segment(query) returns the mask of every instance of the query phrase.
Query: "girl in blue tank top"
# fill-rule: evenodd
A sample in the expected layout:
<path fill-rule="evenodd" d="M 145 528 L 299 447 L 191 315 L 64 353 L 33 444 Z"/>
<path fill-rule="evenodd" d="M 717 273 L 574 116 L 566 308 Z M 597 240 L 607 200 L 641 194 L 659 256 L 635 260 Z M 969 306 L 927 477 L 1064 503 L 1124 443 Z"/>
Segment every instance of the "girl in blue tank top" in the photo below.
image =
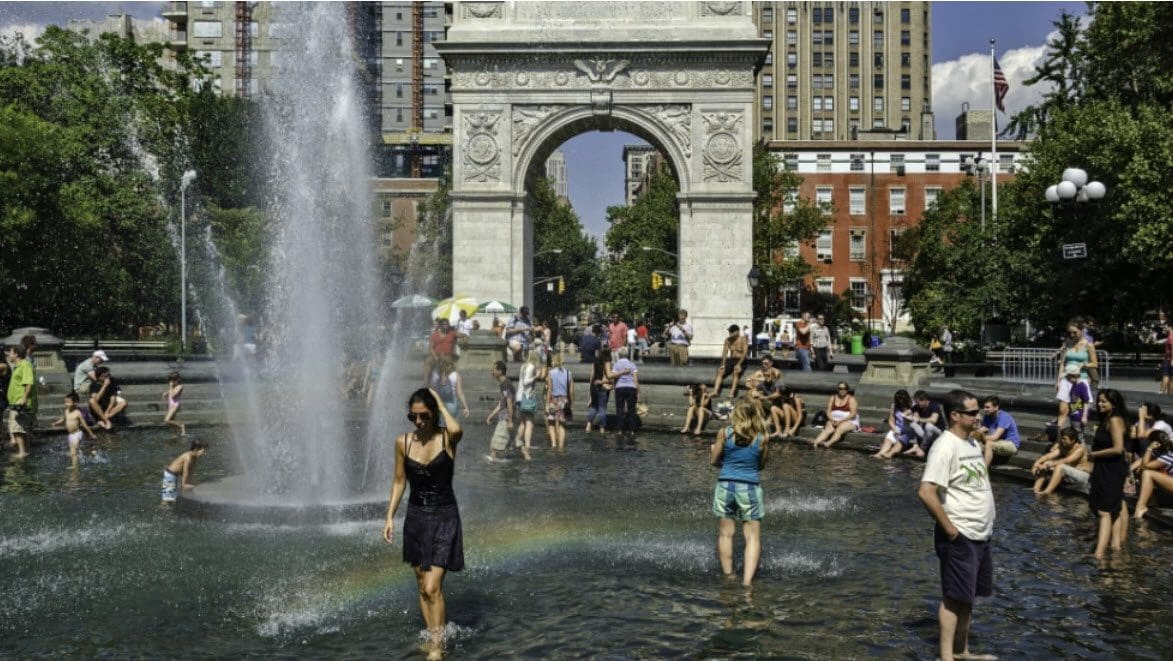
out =
<path fill-rule="evenodd" d="M 733 575 L 733 539 L 735 531 L 735 521 L 741 521 L 745 539 L 743 585 L 750 587 L 761 555 L 760 522 L 764 515 L 764 502 L 760 482 L 760 471 L 766 460 L 764 413 L 757 402 L 743 396 L 735 405 L 731 415 L 731 425 L 719 430 L 710 451 L 711 464 L 720 467 L 711 510 L 719 518 L 718 535 L 718 554 L 723 573 L 727 576 Z"/>

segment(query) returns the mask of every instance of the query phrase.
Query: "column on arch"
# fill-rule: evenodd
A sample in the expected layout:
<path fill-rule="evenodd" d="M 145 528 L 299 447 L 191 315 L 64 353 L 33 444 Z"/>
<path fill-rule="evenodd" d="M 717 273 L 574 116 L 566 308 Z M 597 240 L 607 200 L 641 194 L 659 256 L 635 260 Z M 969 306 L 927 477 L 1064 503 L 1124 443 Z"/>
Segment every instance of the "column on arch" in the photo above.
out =
<path fill-rule="evenodd" d="M 729 324 L 750 325 L 752 316 L 752 299 L 746 277 L 752 266 L 752 193 L 680 195 L 679 273 L 680 279 L 679 304 L 689 312 L 689 318 L 694 327 L 693 355 L 718 356 Z"/>
<path fill-rule="evenodd" d="M 530 304 L 526 292 L 532 262 L 530 244 L 526 242 L 526 227 L 523 200 L 513 193 L 481 193 L 453 192 L 452 197 L 453 267 L 453 293 L 467 294 L 483 302 L 495 299 L 511 303 L 518 306 Z"/>

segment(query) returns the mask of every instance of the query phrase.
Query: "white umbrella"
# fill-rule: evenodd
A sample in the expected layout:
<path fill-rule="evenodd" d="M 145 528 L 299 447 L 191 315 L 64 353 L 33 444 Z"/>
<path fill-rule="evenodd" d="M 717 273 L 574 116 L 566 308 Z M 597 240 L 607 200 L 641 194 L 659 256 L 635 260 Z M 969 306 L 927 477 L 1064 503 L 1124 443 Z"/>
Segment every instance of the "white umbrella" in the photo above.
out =
<path fill-rule="evenodd" d="M 517 312 L 517 308 L 509 303 L 497 300 L 493 300 L 479 306 L 477 309 L 478 312 L 487 313 L 513 313 Z"/>
<path fill-rule="evenodd" d="M 397 309 L 409 309 L 430 308 L 436 305 L 436 301 L 426 296 L 417 294 L 413 294 L 404 296 L 392 302 L 391 307 Z"/>

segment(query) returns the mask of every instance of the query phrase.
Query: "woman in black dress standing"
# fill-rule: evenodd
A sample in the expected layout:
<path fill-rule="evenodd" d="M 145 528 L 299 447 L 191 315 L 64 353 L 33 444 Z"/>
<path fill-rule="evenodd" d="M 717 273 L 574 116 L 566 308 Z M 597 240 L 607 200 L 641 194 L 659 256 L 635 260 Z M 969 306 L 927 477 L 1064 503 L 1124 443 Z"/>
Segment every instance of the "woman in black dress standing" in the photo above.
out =
<path fill-rule="evenodd" d="M 1124 486 L 1129 470 L 1124 454 L 1124 442 L 1127 426 L 1127 412 L 1124 400 L 1118 390 L 1105 389 L 1098 392 L 1097 407 L 1100 414 L 1101 422 L 1095 433 L 1090 457 L 1094 464 L 1090 479 L 1089 505 L 1099 521 L 1095 558 L 1103 558 L 1110 542 L 1113 550 L 1120 550 L 1127 533 L 1128 511 L 1123 499 Z"/>
<path fill-rule="evenodd" d="M 394 543 L 393 518 L 408 482 L 411 488 L 403 529 L 403 560 L 413 566 L 417 578 L 420 608 L 429 633 L 428 659 L 438 659 L 443 657 L 443 632 L 447 622 L 442 586 L 446 571 L 460 571 L 464 565 L 461 521 L 452 485 L 456 448 L 463 434 L 459 423 L 444 406 L 434 389 L 419 389 L 408 399 L 408 418 L 415 424 L 415 431 L 397 437 L 395 472 L 383 536 L 386 543 Z"/>

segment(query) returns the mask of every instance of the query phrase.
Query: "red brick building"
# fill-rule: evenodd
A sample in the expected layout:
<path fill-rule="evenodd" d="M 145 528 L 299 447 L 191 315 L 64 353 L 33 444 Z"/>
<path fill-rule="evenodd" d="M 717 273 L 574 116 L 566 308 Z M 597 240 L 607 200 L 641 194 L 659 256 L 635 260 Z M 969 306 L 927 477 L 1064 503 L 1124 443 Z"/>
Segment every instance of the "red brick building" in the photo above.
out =
<path fill-rule="evenodd" d="M 904 264 L 891 255 L 895 236 L 920 222 L 925 209 L 943 192 L 958 185 L 971 175 L 964 170 L 966 159 L 991 158 L 989 141 L 940 141 L 862 140 L 854 141 L 773 141 L 767 146 L 776 156 L 779 168 L 799 174 L 803 180 L 797 195 L 825 206 L 829 224 L 813 245 L 791 246 L 785 250 L 790 254 L 799 253 L 817 272 L 806 284 L 822 292 L 841 294 L 850 290 L 855 308 L 877 324 L 900 327 L 908 324 L 901 289 Z M 998 183 L 1010 180 L 1021 165 L 1023 142 L 998 142 Z M 782 293 L 779 303 L 783 314 L 799 313 L 798 286 Z M 988 171 L 980 175 L 989 196 Z"/>

